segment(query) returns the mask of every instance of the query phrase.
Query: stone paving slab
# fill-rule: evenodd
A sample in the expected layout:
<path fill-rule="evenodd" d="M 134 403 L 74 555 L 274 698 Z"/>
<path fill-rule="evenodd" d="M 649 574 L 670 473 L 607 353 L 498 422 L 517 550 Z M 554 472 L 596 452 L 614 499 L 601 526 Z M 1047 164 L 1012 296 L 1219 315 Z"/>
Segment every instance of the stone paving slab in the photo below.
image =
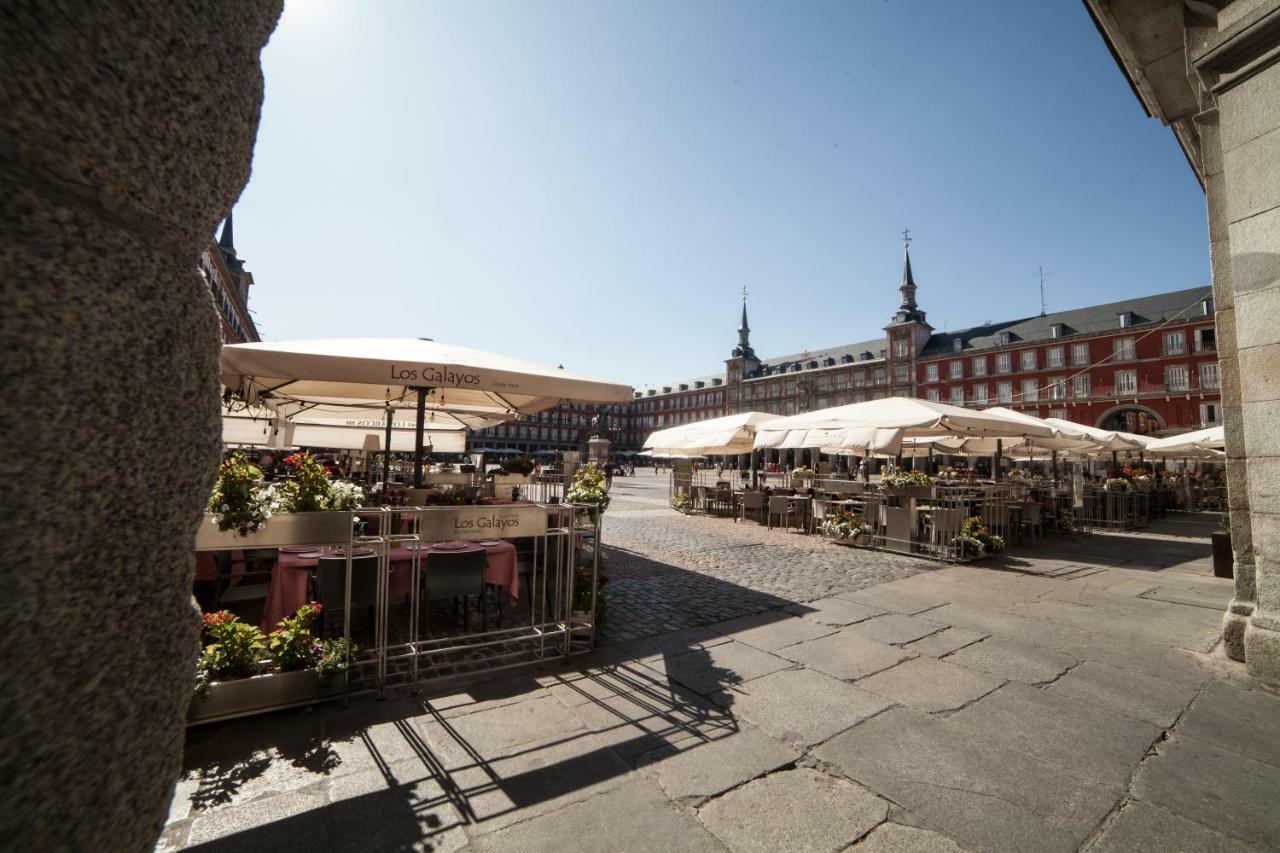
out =
<path fill-rule="evenodd" d="M 767 611 L 767 612 L 712 625 L 711 629 L 735 640 L 765 651 L 772 651 L 834 633 L 836 628 L 801 618 L 782 611 Z"/>
<path fill-rule="evenodd" d="M 1175 736 L 1157 748 L 1157 754 L 1143 763 L 1134 781 L 1133 790 L 1137 798 L 1222 833 L 1255 844 L 1274 847 L 1280 840 L 1280 769 L 1190 737 Z"/>
<path fill-rule="evenodd" d="M 911 653 L 882 644 L 845 630 L 832 635 L 779 650 L 779 655 L 837 679 L 848 680 L 858 679 L 887 668 L 912 657 Z"/>
<path fill-rule="evenodd" d="M 790 666 L 790 662 L 745 644 L 732 641 L 701 650 L 659 659 L 646 659 L 643 664 L 664 676 L 679 682 L 702 694 L 710 694 Z"/>
<path fill-rule="evenodd" d="M 1133 719 L 1142 720 L 1164 727 L 1170 727 L 1191 701 L 1195 691 L 1163 680 L 1123 670 L 1101 663 L 1086 661 L 1050 686 L 1048 690 L 1054 694 L 1078 699 L 1084 702 L 1110 708 Z"/>
<path fill-rule="evenodd" d="M 885 712 L 835 737 L 815 750 L 816 756 L 917 816 L 925 827 L 949 836 L 967 849 L 1021 852 L 1030 851 L 1075 851 L 1120 798 L 1123 788 L 1109 788 L 1054 767 L 1049 767 L 1020 752 L 966 739 L 949 721 L 904 707 Z"/>
<path fill-rule="evenodd" d="M 722 738 L 673 753 L 667 750 L 660 750 L 648 756 L 642 768 L 652 773 L 668 796 L 675 801 L 702 801 L 779 768 L 790 765 L 800 757 L 801 751 L 783 744 L 752 726 L 742 725 L 737 732 Z"/>
<path fill-rule="evenodd" d="M 1081 662 L 1069 655 L 992 638 L 966 647 L 946 656 L 946 661 L 993 674 L 1002 678 L 1032 684 L 1036 684 L 1053 681 Z"/>
<path fill-rule="evenodd" d="M 867 691 L 884 697 L 894 702 L 929 712 L 955 711 L 1004 684 L 1004 679 L 954 664 L 927 657 L 919 657 L 860 680 L 857 685 Z"/>
<path fill-rule="evenodd" d="M 987 638 L 987 634 L 962 628 L 951 627 L 903 646 L 905 650 L 938 658 Z"/>
<path fill-rule="evenodd" d="M 854 783 L 803 767 L 771 774 L 747 783 L 702 806 L 698 813 L 702 823 L 734 853 L 776 853 L 780 851 L 836 851 L 857 841 L 885 819 L 890 805 Z"/>
<path fill-rule="evenodd" d="M 472 849 L 479 853 L 498 851 L 544 851 L 558 853 L 568 850 L 609 850 L 625 848 L 629 853 L 669 853 L 674 850 L 691 851 L 695 853 L 717 853 L 726 849 L 695 818 L 669 801 L 651 781 L 637 779 L 588 801 L 573 804 L 552 814 L 519 824 L 481 839 Z"/>
<path fill-rule="evenodd" d="M 1131 719 L 1106 708 L 1017 683 L 1009 683 L 950 716 L 947 723 L 970 739 L 989 741 L 1027 754 L 1042 762 L 1064 768 L 1079 775 L 1117 786 L 1124 784 L 1162 730 L 1151 724 Z"/>
<path fill-rule="evenodd" d="M 871 618 L 851 626 L 849 630 L 860 635 L 887 645 L 903 645 L 939 632 L 949 626 L 935 622 L 895 613 L 891 613 Z"/>
<path fill-rule="evenodd" d="M 1243 690 L 1219 682 L 1209 685 L 1196 699 L 1178 725 L 1178 736 L 1206 741 L 1218 747 L 1280 768 L 1280 694 L 1263 689 Z"/>
<path fill-rule="evenodd" d="M 950 597 L 925 591 L 915 592 L 898 582 L 892 582 L 841 594 L 836 596 L 885 611 L 908 615 L 914 615 L 950 602 Z"/>
<path fill-rule="evenodd" d="M 1137 801 L 1132 801 L 1124 807 L 1090 849 L 1090 853 L 1246 853 L 1257 848 L 1211 830 L 1171 812 Z"/>
<path fill-rule="evenodd" d="M 927 829 L 890 822 L 884 822 L 861 841 L 850 849 L 851 853 L 964 853 L 963 849 L 948 837 Z"/>
<path fill-rule="evenodd" d="M 816 744 L 889 707 L 891 703 L 885 699 L 811 669 L 780 670 L 712 698 L 722 703 L 736 716 L 750 721 L 771 735 L 785 742 L 805 746 Z"/>
<path fill-rule="evenodd" d="M 787 611 L 823 625 L 842 627 L 866 620 L 884 613 L 881 609 L 842 598 L 834 597 L 787 606 Z"/>

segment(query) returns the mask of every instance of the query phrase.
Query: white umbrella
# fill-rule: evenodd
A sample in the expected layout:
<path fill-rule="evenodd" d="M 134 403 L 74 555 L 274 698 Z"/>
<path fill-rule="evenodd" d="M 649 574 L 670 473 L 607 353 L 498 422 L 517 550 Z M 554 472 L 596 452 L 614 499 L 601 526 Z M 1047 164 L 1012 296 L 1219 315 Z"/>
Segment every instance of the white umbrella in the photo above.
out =
<path fill-rule="evenodd" d="M 279 418 L 269 411 L 256 413 L 240 411 L 223 413 L 223 443 L 231 444 L 266 445 L 276 447 L 320 447 L 337 449 L 382 451 L 385 433 L 384 423 L 355 419 L 309 419 L 304 417 L 291 420 Z M 424 431 L 424 445 L 431 447 L 433 452 L 448 453 L 464 453 L 466 445 L 466 431 L 461 425 L 447 428 L 432 428 Z M 412 452 L 415 448 L 415 433 L 412 423 L 398 422 L 392 429 L 391 451 Z"/>
<path fill-rule="evenodd" d="M 753 452 L 755 432 L 759 424 L 777 419 L 777 415 L 760 412 L 745 412 L 732 415 L 691 423 L 654 432 L 644 443 L 644 448 L 664 452 L 679 453 L 683 455 L 701 454 L 720 455 L 747 454 Z"/>
<path fill-rule="evenodd" d="M 1114 451 L 1140 451 L 1144 449 L 1145 443 L 1141 437 L 1134 434 L 1117 431 L 1111 431 L 1059 419 L 1055 418 L 1045 418 L 1042 422 L 1069 435 L 1073 431 L 1086 437 L 1093 442 L 1097 450 Z"/>
<path fill-rule="evenodd" d="M 460 418 L 469 416 L 502 420 L 549 409 L 564 400 L 586 403 L 620 403 L 632 400 L 632 387 L 576 374 L 557 368 L 430 340 L 354 338 L 236 344 L 223 347 L 221 357 L 222 385 L 246 404 L 264 403 L 293 417 L 311 407 L 345 406 L 366 411 L 397 408 L 416 408 L 414 485 L 421 485 L 422 438 L 428 424 L 428 412 Z"/>
<path fill-rule="evenodd" d="M 1225 447 L 1225 432 L 1222 426 L 1189 432 L 1154 440 L 1147 444 L 1145 452 L 1161 456 L 1195 456 L 1206 451 L 1222 451 Z"/>
<path fill-rule="evenodd" d="M 1049 426 L 1020 422 L 1001 416 L 936 402 L 902 397 L 892 397 L 810 412 L 765 422 L 757 427 L 755 446 L 766 448 L 797 448 L 802 447 L 859 449 L 871 453 L 894 453 L 900 450 L 902 440 L 907 437 L 950 436 L 985 436 L 1005 438 L 1034 437 L 1052 438 L 1054 432 Z"/>

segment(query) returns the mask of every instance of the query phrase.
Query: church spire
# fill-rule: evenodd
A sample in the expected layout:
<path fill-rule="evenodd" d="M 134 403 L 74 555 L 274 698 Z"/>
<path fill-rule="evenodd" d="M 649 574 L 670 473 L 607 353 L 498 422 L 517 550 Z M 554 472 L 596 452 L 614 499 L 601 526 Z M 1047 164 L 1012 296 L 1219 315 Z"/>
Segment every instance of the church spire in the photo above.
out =
<path fill-rule="evenodd" d="M 742 304 L 741 323 L 738 333 L 738 345 L 733 352 L 733 356 L 738 357 L 755 358 L 749 339 L 750 330 L 747 313 L 747 291 L 744 286 L 742 293 Z"/>
<path fill-rule="evenodd" d="M 916 300 L 916 293 L 917 287 L 914 281 L 909 252 L 910 239 L 909 234 L 909 229 L 904 229 L 904 264 L 902 280 L 900 291 L 902 298 L 899 310 L 906 311 L 916 311 L 918 307 Z"/>
<path fill-rule="evenodd" d="M 234 245 L 233 216 L 233 210 L 231 210 L 224 221 L 218 245 L 223 255 L 226 264 L 233 272 L 243 272 L 244 264 L 238 255 Z"/>

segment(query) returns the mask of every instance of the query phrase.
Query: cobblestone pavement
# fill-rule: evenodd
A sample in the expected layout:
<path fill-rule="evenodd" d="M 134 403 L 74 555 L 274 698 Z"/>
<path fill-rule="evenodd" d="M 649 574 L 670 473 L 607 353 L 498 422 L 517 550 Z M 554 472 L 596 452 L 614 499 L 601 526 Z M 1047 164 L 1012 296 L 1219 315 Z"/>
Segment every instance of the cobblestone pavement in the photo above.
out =
<path fill-rule="evenodd" d="M 697 515 L 687 516 L 668 507 L 667 475 L 641 470 L 636 477 L 615 478 L 603 533 L 608 621 L 600 641 L 607 644 L 703 625 L 851 591 L 938 568 L 936 563 L 905 556 L 845 548 L 815 537 L 765 527 L 749 520 L 736 523 L 731 519 Z"/>

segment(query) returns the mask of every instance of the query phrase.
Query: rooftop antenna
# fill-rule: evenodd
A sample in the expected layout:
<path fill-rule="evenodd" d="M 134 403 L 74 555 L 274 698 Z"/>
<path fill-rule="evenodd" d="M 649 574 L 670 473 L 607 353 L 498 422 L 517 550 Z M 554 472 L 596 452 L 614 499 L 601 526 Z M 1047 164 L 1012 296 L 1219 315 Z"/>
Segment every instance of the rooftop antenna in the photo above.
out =
<path fill-rule="evenodd" d="M 1044 286 L 1046 278 L 1051 276 L 1051 273 L 1046 273 L 1041 265 L 1038 269 L 1040 300 L 1041 305 L 1040 316 L 1046 316 L 1046 307 Z"/>

